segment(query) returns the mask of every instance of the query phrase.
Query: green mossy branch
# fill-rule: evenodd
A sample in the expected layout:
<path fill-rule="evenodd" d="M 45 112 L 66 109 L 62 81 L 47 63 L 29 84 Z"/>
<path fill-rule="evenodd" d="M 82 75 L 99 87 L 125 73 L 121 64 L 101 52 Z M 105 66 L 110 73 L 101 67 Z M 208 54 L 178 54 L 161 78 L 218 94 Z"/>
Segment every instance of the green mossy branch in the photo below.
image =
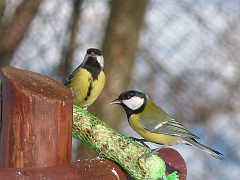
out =
<path fill-rule="evenodd" d="M 142 155 L 151 151 L 150 149 L 117 132 L 110 127 L 99 119 L 91 114 L 87 111 L 77 106 L 74 106 L 73 111 L 73 137 L 79 140 L 85 144 L 98 153 L 102 157 L 110 159 L 116 162 L 130 174 L 133 178 L 138 179 L 156 179 L 161 178 L 169 180 L 177 180 L 178 176 L 176 172 L 166 176 L 165 174 L 166 170 L 166 166 L 165 163 L 159 156 L 155 155 L 152 156 L 145 161 L 144 158 L 138 158 Z"/>

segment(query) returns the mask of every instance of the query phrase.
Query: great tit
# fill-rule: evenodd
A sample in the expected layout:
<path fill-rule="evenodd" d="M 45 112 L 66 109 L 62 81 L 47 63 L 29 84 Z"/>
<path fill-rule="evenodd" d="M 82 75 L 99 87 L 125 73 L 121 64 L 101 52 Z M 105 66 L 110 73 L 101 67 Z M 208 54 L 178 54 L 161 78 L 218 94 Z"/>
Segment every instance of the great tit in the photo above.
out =
<path fill-rule="evenodd" d="M 193 134 L 184 126 L 175 120 L 171 118 L 168 114 L 159 107 L 153 103 L 151 101 L 148 96 L 141 92 L 133 90 L 129 90 L 124 92 L 120 94 L 118 98 L 111 102 L 111 104 L 117 104 L 121 105 L 124 109 L 127 115 L 128 121 L 130 125 L 139 135 L 143 137 L 146 141 L 156 143 L 164 146 L 168 146 L 181 143 L 189 145 L 199 149 L 209 154 L 218 159 L 223 159 L 223 154 L 204 145 L 196 141 L 195 139 L 199 139 L 199 137 Z M 154 152 L 161 148 L 158 148 L 152 152 Z"/>
<path fill-rule="evenodd" d="M 95 101 L 101 92 L 105 84 L 105 75 L 103 70 L 104 64 L 104 59 L 102 53 L 99 49 L 91 48 L 87 50 L 87 51 L 83 61 L 72 73 L 66 80 L 64 84 L 66 86 L 72 91 L 74 99 L 73 102 L 76 105 L 86 109 L 89 106 Z"/>

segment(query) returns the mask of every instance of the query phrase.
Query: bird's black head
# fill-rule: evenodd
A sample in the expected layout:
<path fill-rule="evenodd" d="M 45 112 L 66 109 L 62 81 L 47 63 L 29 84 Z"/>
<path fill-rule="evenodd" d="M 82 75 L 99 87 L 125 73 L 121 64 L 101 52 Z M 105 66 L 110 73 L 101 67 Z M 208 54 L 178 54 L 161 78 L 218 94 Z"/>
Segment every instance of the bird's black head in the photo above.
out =
<path fill-rule="evenodd" d="M 137 114 L 141 112 L 142 112 L 145 107 L 147 103 L 147 97 L 144 93 L 134 90 L 128 90 L 130 91 L 126 91 L 120 94 L 118 98 L 111 102 L 111 104 L 118 104 L 122 106 L 126 112 L 128 117 L 128 118 L 133 114 Z"/>
<path fill-rule="evenodd" d="M 85 66 L 89 66 L 97 68 L 103 69 L 104 65 L 104 59 L 102 53 L 99 49 L 93 48 L 89 48 L 86 53 L 84 60 L 82 64 Z"/>
<path fill-rule="evenodd" d="M 94 48 L 90 48 L 88 49 L 86 54 L 88 54 L 89 56 L 93 55 L 91 56 L 99 55 L 97 56 L 102 56 L 102 52 L 98 49 Z"/>
<path fill-rule="evenodd" d="M 101 71 L 102 69 L 103 71 L 104 63 L 104 59 L 102 53 L 99 49 L 93 48 L 89 48 L 87 51 L 83 61 L 81 65 L 81 67 L 85 68 L 87 70 L 92 74 L 93 78 L 93 79 L 97 79 L 98 76 Z"/>

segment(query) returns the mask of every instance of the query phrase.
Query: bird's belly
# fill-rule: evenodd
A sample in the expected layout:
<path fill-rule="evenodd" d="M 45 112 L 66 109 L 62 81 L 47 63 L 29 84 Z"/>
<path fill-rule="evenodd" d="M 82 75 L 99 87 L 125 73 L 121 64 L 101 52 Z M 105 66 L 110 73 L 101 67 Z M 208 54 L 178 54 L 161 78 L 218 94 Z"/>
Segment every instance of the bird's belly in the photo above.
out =
<path fill-rule="evenodd" d="M 70 88 L 73 93 L 74 99 L 73 103 L 81 107 L 87 107 L 91 105 L 97 98 L 101 92 L 105 84 L 105 76 L 103 72 L 101 72 L 98 77 L 98 79 L 94 80 L 91 78 L 83 78 L 81 77 L 77 80 L 70 82 L 72 83 Z M 87 76 L 90 77 L 90 76 L 91 75 Z M 88 73 L 87 71 L 86 73 Z"/>
<path fill-rule="evenodd" d="M 97 99 L 101 92 L 104 86 L 105 82 L 106 81 L 102 82 L 101 81 L 103 80 L 99 79 L 97 80 L 99 81 L 93 81 L 92 86 L 91 92 L 89 92 L 90 96 L 89 97 L 85 97 L 85 99 L 86 103 L 85 101 L 86 106 L 89 106 L 90 105 Z"/>
<path fill-rule="evenodd" d="M 179 137 L 175 136 L 168 135 L 156 133 L 152 133 L 147 131 L 144 132 L 146 133 L 141 134 L 139 133 L 143 138 L 150 142 L 152 142 L 165 145 L 168 146 L 176 144 L 178 144 Z"/>

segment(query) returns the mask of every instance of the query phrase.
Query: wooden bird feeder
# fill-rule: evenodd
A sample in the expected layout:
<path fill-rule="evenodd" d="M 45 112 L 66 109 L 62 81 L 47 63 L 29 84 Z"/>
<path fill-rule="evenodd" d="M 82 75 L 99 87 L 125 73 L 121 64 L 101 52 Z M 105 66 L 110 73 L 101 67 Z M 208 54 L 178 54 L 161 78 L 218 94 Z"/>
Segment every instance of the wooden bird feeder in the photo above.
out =
<path fill-rule="evenodd" d="M 99 158 L 84 160 L 77 162 L 71 162 L 72 132 L 72 111 L 73 107 L 72 100 L 72 94 L 67 88 L 58 82 L 46 76 L 29 71 L 23 70 L 8 66 L 2 69 L 1 105 L 0 134 L 0 180 L 6 180 L 19 179 L 23 180 L 38 179 L 56 179 L 61 180 L 72 179 L 121 179 L 133 179 L 116 163 L 107 159 Z M 167 173 L 171 173 L 176 170 L 179 174 L 181 180 L 186 179 L 187 170 L 185 162 L 178 152 L 170 148 L 164 148 L 159 151 L 159 156 L 167 163 Z"/>

